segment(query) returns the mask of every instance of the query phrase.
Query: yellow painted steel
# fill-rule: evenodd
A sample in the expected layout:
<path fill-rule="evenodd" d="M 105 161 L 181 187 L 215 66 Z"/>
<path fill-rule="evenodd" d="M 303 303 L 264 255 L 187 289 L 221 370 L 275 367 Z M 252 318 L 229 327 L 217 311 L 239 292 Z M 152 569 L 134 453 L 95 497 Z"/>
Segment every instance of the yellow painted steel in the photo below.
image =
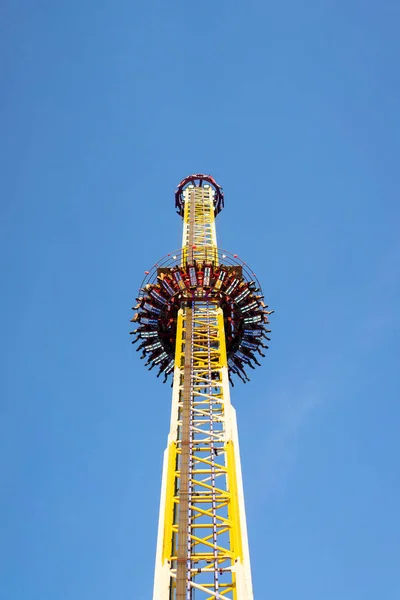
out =
<path fill-rule="evenodd" d="M 225 431 L 216 425 L 224 423 L 224 388 L 222 378 L 222 370 L 226 363 L 225 335 L 221 310 L 216 303 L 208 305 L 198 303 L 193 310 L 193 370 L 192 374 L 193 388 L 193 423 L 198 441 L 194 454 L 192 478 L 193 494 L 191 505 L 191 559 L 194 569 L 200 568 L 211 571 L 209 565 L 215 562 L 214 549 L 217 553 L 218 568 L 221 572 L 220 597 L 236 599 L 234 566 L 236 559 L 242 560 L 240 536 L 240 522 L 237 501 L 236 478 L 234 457 L 231 451 L 232 442 L 225 443 Z M 184 332 L 178 332 L 178 338 L 185 340 L 176 348 L 176 366 L 183 364 L 186 340 L 183 317 L 182 328 Z M 212 466 L 211 453 L 212 446 L 218 454 L 218 463 L 214 462 L 214 475 L 218 484 L 213 487 L 210 483 L 210 478 Z M 209 592 L 214 590 L 214 581 L 209 581 L 196 588 L 198 595 L 202 592 L 211 599 Z M 215 518 L 218 542 L 214 545 L 212 534 L 213 518 Z M 214 436 L 210 439 L 210 429 L 211 409 L 215 429 Z M 210 505 L 213 490 L 216 504 L 214 516 Z M 173 536 L 178 534 L 177 515 L 172 530 Z M 169 557 L 172 566 L 177 558 L 176 553 Z M 179 472 L 177 470 L 175 487 L 179 489 Z M 179 494 L 174 497 L 175 502 L 179 507 Z M 210 370 L 215 378 L 210 380 Z M 176 583 L 171 579 L 172 589 Z M 179 452 L 180 443 L 178 438 L 177 444 Z"/>
<path fill-rule="evenodd" d="M 162 562 L 169 565 L 169 595 L 164 597 L 173 600 L 176 596 L 178 522 L 180 502 L 180 466 L 184 377 L 190 376 L 184 370 L 186 345 L 191 343 L 191 422 L 190 489 L 188 523 L 189 556 L 191 577 L 190 588 L 194 588 L 196 600 L 210 600 L 219 599 L 244 600 L 237 595 L 236 576 L 237 564 L 243 562 L 243 543 L 234 445 L 230 434 L 231 412 L 227 374 L 227 358 L 223 314 L 217 300 L 200 299 L 189 301 L 192 318 L 187 321 L 185 305 L 178 313 L 175 355 L 175 377 L 179 377 L 178 407 L 175 436 L 176 442 L 170 443 L 168 452 Z M 203 262 L 217 262 L 217 255 L 212 188 L 194 188 L 187 190 L 184 211 L 184 229 L 183 266 L 192 259 Z M 187 331 L 187 323 L 191 323 L 191 330 Z"/>
<path fill-rule="evenodd" d="M 183 228 L 182 251 L 182 265 L 186 264 L 188 260 L 188 247 L 189 243 L 188 238 L 189 223 L 190 213 L 190 209 L 189 202 L 185 201 L 184 205 Z"/>
<path fill-rule="evenodd" d="M 183 237 L 182 260 L 182 264 L 197 262 L 218 263 L 218 254 L 217 250 L 213 196 L 214 193 L 211 187 L 188 187 L 185 191 Z"/>
<path fill-rule="evenodd" d="M 175 352 L 175 359 L 174 368 L 181 368 L 182 345 L 183 325 L 183 311 L 181 308 L 178 312 L 177 327 L 176 339 Z"/>
<path fill-rule="evenodd" d="M 165 510 L 165 519 L 164 521 L 165 525 L 163 537 L 163 562 L 171 557 L 172 549 L 172 536 L 173 522 L 174 500 L 174 489 L 176 474 L 176 467 L 177 447 L 175 442 L 173 442 L 169 445 L 168 452 L 167 475 L 166 489 Z"/>
<path fill-rule="evenodd" d="M 228 470 L 229 486 L 231 494 L 231 501 L 229 505 L 229 511 L 230 517 L 236 526 L 234 527 L 232 539 L 233 550 L 236 556 L 243 560 L 243 548 L 241 530 L 239 507 L 238 489 L 237 480 L 237 474 L 235 462 L 235 457 L 233 443 L 232 441 L 228 441 L 226 445 L 228 465 Z"/>
<path fill-rule="evenodd" d="M 227 359 L 226 343 L 225 336 L 223 316 L 223 312 L 220 307 L 218 314 L 218 325 L 220 333 L 220 353 L 219 357 L 220 361 L 219 366 L 222 367 L 227 367 L 228 364 Z"/>

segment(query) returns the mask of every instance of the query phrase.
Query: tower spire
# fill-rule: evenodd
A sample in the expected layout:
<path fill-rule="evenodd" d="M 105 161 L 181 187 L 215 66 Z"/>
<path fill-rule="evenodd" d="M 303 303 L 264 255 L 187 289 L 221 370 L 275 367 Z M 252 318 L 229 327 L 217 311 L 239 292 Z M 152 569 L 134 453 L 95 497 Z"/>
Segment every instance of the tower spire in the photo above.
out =
<path fill-rule="evenodd" d="M 215 218 L 223 208 L 224 200 L 222 189 L 211 176 L 196 174 L 185 178 L 176 189 L 175 200 L 177 211 L 183 218 L 182 250 L 164 258 L 149 271 L 141 288 L 136 313 L 132 320 L 139 323 L 136 334 L 150 369 L 157 366 L 165 381 L 172 375 L 172 405 L 170 431 L 164 457 L 153 600 L 188 600 L 213 599 L 252 600 L 253 596 L 236 416 L 230 397 L 229 381 L 236 375 L 245 382 L 249 379 L 246 369 L 259 363 L 255 355 L 265 346 L 261 341 L 267 334 L 268 315 L 260 287 L 254 275 L 237 256 L 219 250 L 217 246 Z"/>

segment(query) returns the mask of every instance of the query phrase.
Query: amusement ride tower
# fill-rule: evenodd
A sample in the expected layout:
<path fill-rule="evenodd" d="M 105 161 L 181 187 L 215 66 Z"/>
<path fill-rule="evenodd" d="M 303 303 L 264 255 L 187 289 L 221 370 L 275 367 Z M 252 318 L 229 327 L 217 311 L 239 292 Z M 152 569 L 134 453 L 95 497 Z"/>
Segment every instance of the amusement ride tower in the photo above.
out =
<path fill-rule="evenodd" d="M 182 249 L 166 256 L 148 272 L 141 286 L 132 322 L 138 323 L 133 343 L 139 342 L 138 349 L 150 370 L 157 367 L 165 382 L 171 374 L 173 391 L 170 431 L 164 457 L 153 600 L 253 600 L 251 575 L 236 416 L 230 400 L 229 384 L 235 375 L 245 382 L 249 380 L 246 370 L 260 364 L 256 355 L 264 356 L 265 340 L 269 341 L 268 316 L 274 311 L 268 311 L 256 275 L 236 256 L 217 248 L 215 218 L 224 206 L 223 191 L 211 176 L 196 174 L 186 178 L 179 184 L 175 196 L 177 212 L 183 219 Z"/>

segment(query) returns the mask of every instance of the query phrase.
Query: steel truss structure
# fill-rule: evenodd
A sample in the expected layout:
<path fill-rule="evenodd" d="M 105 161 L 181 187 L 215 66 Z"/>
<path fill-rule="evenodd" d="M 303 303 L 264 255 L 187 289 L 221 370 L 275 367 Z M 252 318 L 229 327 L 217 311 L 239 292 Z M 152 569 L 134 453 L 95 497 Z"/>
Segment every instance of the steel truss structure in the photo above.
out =
<path fill-rule="evenodd" d="M 182 181 L 175 195 L 176 207 L 184 222 L 182 249 L 155 265 L 142 285 L 133 321 L 140 324 L 135 333 L 151 370 L 156 364 L 165 376 L 173 375 L 172 409 L 168 444 L 164 456 L 153 600 L 252 600 L 253 596 L 236 416 L 230 400 L 229 380 L 234 373 L 246 382 L 248 378 L 244 367 L 259 364 L 254 355 L 256 351 L 263 356 L 260 347 L 267 348 L 261 340 L 266 337 L 269 311 L 263 301 L 258 282 L 248 276 L 247 266 L 235 256 L 218 250 L 216 237 L 215 218 L 223 206 L 223 192 L 212 177 L 198 174 L 189 177 Z"/>

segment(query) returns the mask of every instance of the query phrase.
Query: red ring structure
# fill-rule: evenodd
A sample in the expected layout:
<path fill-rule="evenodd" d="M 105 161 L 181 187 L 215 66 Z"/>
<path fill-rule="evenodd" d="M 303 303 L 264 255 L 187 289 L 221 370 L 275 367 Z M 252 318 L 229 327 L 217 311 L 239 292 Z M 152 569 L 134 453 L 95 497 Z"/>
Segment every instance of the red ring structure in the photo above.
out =
<path fill-rule="evenodd" d="M 224 195 L 222 187 L 218 184 L 212 176 L 203 174 L 193 174 L 182 180 L 178 186 L 175 193 L 175 206 L 179 215 L 183 217 L 184 215 L 184 207 L 183 192 L 186 187 L 191 184 L 197 187 L 202 187 L 205 182 L 212 186 L 215 192 L 214 197 L 214 213 L 216 217 L 224 206 Z"/>
<path fill-rule="evenodd" d="M 156 366 L 159 370 L 158 376 L 164 373 L 164 383 L 173 371 L 176 336 L 177 313 L 182 304 L 197 299 L 205 302 L 217 300 L 223 310 L 230 381 L 233 386 L 232 375 L 236 374 L 243 381 L 249 380 L 245 368 L 260 365 L 255 355 L 266 356 L 260 348 L 269 348 L 263 342 L 270 332 L 268 315 L 272 312 L 267 309 L 259 282 L 246 263 L 227 251 L 218 250 L 218 260 L 211 261 L 200 264 L 183 263 L 182 249 L 166 256 L 147 271 L 136 299 L 138 303 L 133 309 L 138 311 L 130 321 L 139 323 L 139 327 L 131 333 L 137 336 L 133 343 L 142 340 L 137 350 L 142 350 L 142 359 L 147 358 L 146 366 L 150 365 L 150 370 Z"/>

